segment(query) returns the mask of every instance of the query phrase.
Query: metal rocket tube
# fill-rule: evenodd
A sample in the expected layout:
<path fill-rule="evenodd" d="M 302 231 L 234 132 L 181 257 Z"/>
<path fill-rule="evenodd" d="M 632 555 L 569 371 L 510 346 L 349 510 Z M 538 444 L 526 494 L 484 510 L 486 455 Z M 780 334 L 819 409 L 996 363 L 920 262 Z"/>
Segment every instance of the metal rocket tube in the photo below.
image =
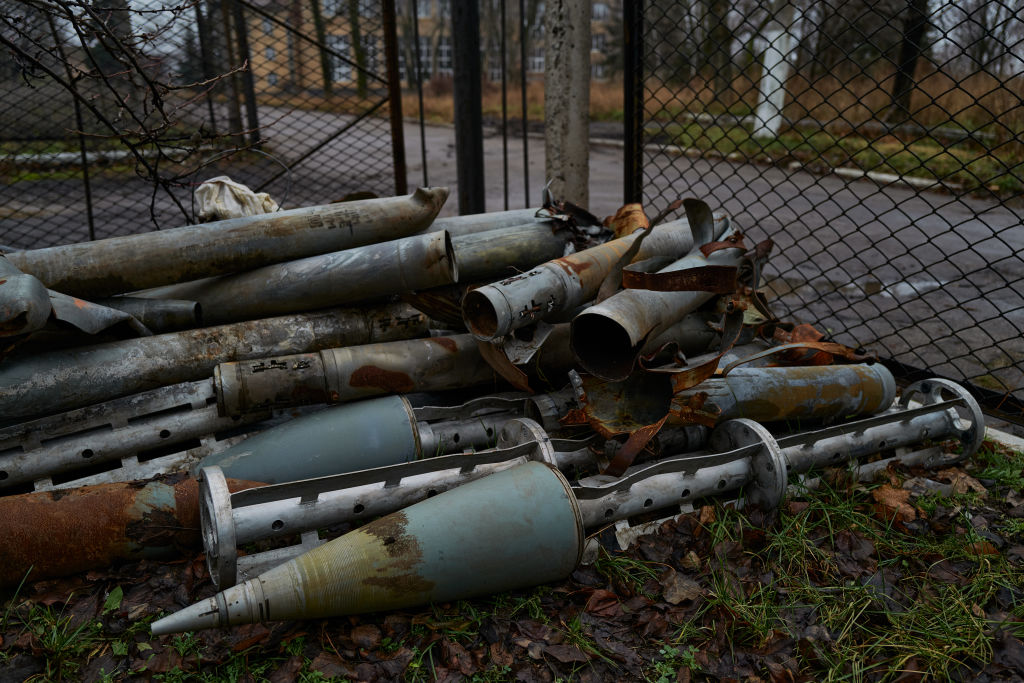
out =
<path fill-rule="evenodd" d="M 197 482 L 180 473 L 146 482 L 133 482 L 82 487 L 60 492 L 40 492 L 0 498 L 0 535 L 4 540 L 4 552 L 0 554 L 0 585 L 15 585 L 27 575 L 30 580 L 69 575 L 110 565 L 117 560 L 180 556 L 182 549 L 195 547 L 200 542 Z M 236 491 L 256 484 L 231 480 L 225 485 Z"/>
<path fill-rule="evenodd" d="M 454 283 L 459 275 L 451 240 L 445 230 L 428 233 L 265 266 L 249 271 L 151 289 L 136 295 L 147 298 L 192 300 L 200 303 L 204 323 L 216 324 L 240 321 L 343 305 L 411 290 L 418 290 Z"/>
<path fill-rule="evenodd" d="M 468 387 L 494 381 L 495 374 L 481 356 L 475 340 L 468 334 L 325 350 L 315 353 L 266 358 L 256 361 L 223 363 L 215 368 L 214 379 L 221 415 L 236 415 L 267 408 L 320 403 L 335 403 L 385 394 L 443 390 Z"/>
<path fill-rule="evenodd" d="M 265 265 L 407 236 L 427 228 L 444 204 L 448 193 L 446 188 L 421 188 L 409 196 L 359 201 L 304 208 L 75 244 L 12 253 L 7 256 L 16 267 L 39 278 L 48 287 L 70 295 L 99 297 L 256 268 Z"/>
<path fill-rule="evenodd" d="M 468 291 L 463 302 L 463 313 L 468 328 L 479 340 L 493 340 L 519 328 L 556 314 L 574 309 L 593 299 L 602 284 L 639 235 L 633 234 L 550 261 L 496 283 Z M 663 225 L 644 239 L 633 261 L 666 256 L 674 260 L 691 250 L 695 242 L 688 222 L 684 219 Z"/>
<path fill-rule="evenodd" d="M 413 337 L 427 333 L 427 318 L 405 303 L 370 309 L 344 309 L 288 316 L 172 333 L 26 356 L 0 366 L 0 420 L 9 422 L 29 417 L 60 412 L 161 386 L 207 378 L 220 362 L 313 351 L 326 348 Z"/>
<path fill-rule="evenodd" d="M 531 462 L 484 478 L 426 500 L 372 522 L 247 581 L 153 623 L 153 635 L 256 622 L 333 616 L 402 608 L 508 590 L 564 578 L 576 567 L 582 552 L 584 536 L 578 507 L 565 478 L 546 464 Z"/>

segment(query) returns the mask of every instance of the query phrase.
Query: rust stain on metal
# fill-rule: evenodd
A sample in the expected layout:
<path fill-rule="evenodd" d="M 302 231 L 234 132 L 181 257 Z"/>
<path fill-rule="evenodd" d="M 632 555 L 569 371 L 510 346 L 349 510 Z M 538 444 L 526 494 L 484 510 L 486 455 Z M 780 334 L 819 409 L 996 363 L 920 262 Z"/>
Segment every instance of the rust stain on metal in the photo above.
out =
<path fill-rule="evenodd" d="M 580 275 L 590 268 L 593 264 L 589 260 L 581 261 L 568 258 L 561 258 L 556 260 L 553 262 L 568 272 Z"/>
<path fill-rule="evenodd" d="M 387 392 L 398 393 L 407 393 L 413 391 L 415 384 L 408 374 L 389 370 L 372 365 L 366 365 L 355 370 L 351 375 L 349 382 L 350 386 L 357 388 L 366 387 L 377 388 Z"/>
<path fill-rule="evenodd" d="M 378 576 L 368 577 L 361 582 L 367 585 L 384 588 L 397 595 L 417 595 L 428 593 L 434 588 L 434 582 L 425 579 L 416 573 L 416 567 L 421 561 L 424 554 L 417 538 L 407 532 L 408 519 L 404 512 L 399 511 L 366 525 L 361 531 L 378 538 L 389 561 L 378 569 Z"/>
<path fill-rule="evenodd" d="M 738 269 L 733 266 L 720 266 L 712 265 L 675 271 L 650 273 L 626 268 L 622 273 L 622 286 L 627 289 L 636 289 L 665 292 L 678 291 L 699 291 L 719 293 L 732 293 L 737 287 L 737 279 Z"/>
<path fill-rule="evenodd" d="M 451 353 L 457 353 L 458 347 L 456 341 L 449 337 L 430 337 L 428 340 L 440 346 Z"/>
<path fill-rule="evenodd" d="M 641 203 L 629 203 L 619 208 L 614 215 L 606 218 L 603 225 L 614 232 L 614 239 L 629 235 L 639 230 L 645 229 L 650 226 L 650 222 L 644 212 Z"/>
<path fill-rule="evenodd" d="M 739 248 L 746 251 L 747 248 L 744 243 L 742 233 L 737 232 L 721 241 L 710 242 L 700 247 L 701 253 L 706 257 L 719 250 L 731 248 Z"/>
<path fill-rule="evenodd" d="M 672 415 L 681 422 L 687 424 L 697 424 L 709 427 L 714 427 L 718 420 L 717 406 L 707 403 L 708 396 L 707 392 L 697 392 L 687 398 L 686 403 L 681 403 L 678 396 L 673 406 Z"/>

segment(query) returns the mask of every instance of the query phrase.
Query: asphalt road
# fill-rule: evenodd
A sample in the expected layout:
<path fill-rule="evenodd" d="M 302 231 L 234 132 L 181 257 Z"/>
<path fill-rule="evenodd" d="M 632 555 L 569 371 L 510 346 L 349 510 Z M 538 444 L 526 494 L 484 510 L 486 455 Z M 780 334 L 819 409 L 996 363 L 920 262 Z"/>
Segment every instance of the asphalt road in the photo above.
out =
<path fill-rule="evenodd" d="M 989 201 L 929 192 L 760 165 L 650 153 L 645 158 L 645 202 L 651 215 L 677 197 L 695 196 L 732 215 L 737 226 L 757 241 L 769 236 L 776 244 L 767 274 L 776 312 L 799 321 L 815 322 L 846 343 L 867 345 L 884 355 L 955 378 L 972 378 L 984 387 L 1024 395 L 1024 210 Z M 0 187 L 0 244 L 24 248 L 86 239 L 83 204 L 67 206 L 68 198 L 81 196 L 80 181 L 41 181 Z M 390 185 L 388 162 L 356 172 L 342 161 L 353 153 L 381 157 L 386 124 L 373 131 L 338 137 L 266 188 L 278 199 L 288 190 L 286 208 L 334 200 L 352 191 Z M 93 197 L 98 237 L 152 229 L 151 206 L 162 228 L 184 223 L 169 196 L 139 183 L 101 176 L 94 179 Z M 529 202 L 525 189 L 522 138 L 509 137 L 508 181 L 503 170 L 502 137 L 491 131 L 484 140 L 486 211 L 503 210 L 507 188 L 509 208 L 538 205 L 544 181 L 543 140 L 529 137 Z M 598 216 L 610 215 L 622 204 L 622 148 L 598 144 L 591 149 L 590 210 Z M 452 189 L 442 215 L 457 214 L 458 199 L 453 128 L 445 126 L 426 126 L 427 182 Z M 283 116 L 273 110 L 260 111 L 270 137 L 269 149 L 310 142 L 346 118 L 324 113 Z M 418 125 L 404 126 L 409 187 L 424 183 Z M 277 165 L 269 160 L 231 174 L 241 181 L 254 184 L 276 172 Z M 188 190 L 180 190 L 179 199 L 188 210 Z"/>

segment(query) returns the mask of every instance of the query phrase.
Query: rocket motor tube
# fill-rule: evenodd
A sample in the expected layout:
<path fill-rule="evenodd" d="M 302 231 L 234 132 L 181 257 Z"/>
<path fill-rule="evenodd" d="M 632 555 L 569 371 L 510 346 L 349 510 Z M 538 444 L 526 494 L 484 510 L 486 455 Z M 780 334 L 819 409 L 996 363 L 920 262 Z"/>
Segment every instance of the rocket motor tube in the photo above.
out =
<path fill-rule="evenodd" d="M 563 579 L 575 569 L 582 554 L 584 535 L 579 507 L 564 476 L 544 464 L 532 462 L 472 482 L 379 519 L 247 581 L 153 623 L 153 635 L 256 622 L 328 617 L 413 607 L 431 602 L 465 598 Z"/>
<path fill-rule="evenodd" d="M 342 305 L 406 291 L 424 289 L 453 283 L 459 278 L 455 254 L 449 234 L 444 230 L 264 266 L 253 270 L 157 288 L 138 293 L 137 297 L 197 301 L 201 307 L 203 319 L 208 324 L 233 322 Z"/>
<path fill-rule="evenodd" d="M 890 371 L 880 363 L 844 365 L 781 367 L 737 368 L 724 377 L 709 379 L 694 387 L 675 394 L 672 402 L 685 405 L 702 394 L 704 412 L 721 421 L 742 417 L 759 422 L 773 422 L 782 420 L 829 419 L 875 413 L 892 405 L 896 392 L 896 382 Z"/>
<path fill-rule="evenodd" d="M 474 339 L 468 334 L 326 350 L 321 352 L 218 365 L 214 373 L 214 381 L 221 415 L 230 416 L 271 407 L 281 408 L 290 406 L 320 403 L 336 403 L 385 394 L 444 390 L 469 387 L 494 381 L 495 373 L 481 356 Z"/>
<path fill-rule="evenodd" d="M 225 325 L 35 354 L 0 366 L 0 420 L 8 421 L 65 411 L 172 384 L 208 378 L 218 363 L 285 354 L 305 353 L 325 348 L 409 338 L 426 334 L 427 318 L 407 304 L 393 304 L 376 308 L 340 309 Z"/>
<path fill-rule="evenodd" d="M 487 341 L 503 336 L 514 330 L 554 314 L 573 309 L 593 299 L 602 283 L 639 235 L 636 233 L 542 264 L 525 273 L 467 292 L 463 304 L 463 312 L 467 326 L 476 338 Z M 664 225 L 645 238 L 634 260 L 639 261 L 654 257 L 677 258 L 692 249 L 694 240 L 687 220 L 678 220 Z"/>
<path fill-rule="evenodd" d="M 18 268 L 39 278 L 49 287 L 70 295 L 100 297 L 256 268 L 265 265 L 402 237 L 416 233 L 428 227 L 441 209 L 448 195 L 447 188 L 420 188 L 408 196 L 367 200 L 310 207 L 68 245 L 11 253 L 7 257 Z"/>

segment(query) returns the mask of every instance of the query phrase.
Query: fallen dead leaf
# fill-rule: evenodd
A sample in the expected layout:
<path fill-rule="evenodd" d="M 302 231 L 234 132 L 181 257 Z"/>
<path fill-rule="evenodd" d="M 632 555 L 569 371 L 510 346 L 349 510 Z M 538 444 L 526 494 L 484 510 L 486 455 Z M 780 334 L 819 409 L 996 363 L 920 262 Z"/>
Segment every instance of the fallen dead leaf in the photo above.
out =
<path fill-rule="evenodd" d="M 954 493 L 965 493 L 973 491 L 983 495 L 987 494 L 987 489 L 977 480 L 958 468 L 950 468 L 940 471 L 936 476 L 948 479 L 952 487 Z"/>
<path fill-rule="evenodd" d="M 872 495 L 875 501 L 892 513 L 902 522 L 908 522 L 917 518 L 917 511 L 907 502 L 910 495 L 910 491 L 901 489 L 897 489 L 888 484 L 886 484 L 872 491 Z"/>
<path fill-rule="evenodd" d="M 692 601 L 704 595 L 704 588 L 688 577 L 681 575 L 673 569 L 669 568 L 659 580 L 664 590 L 663 597 L 666 602 L 673 605 L 677 605 L 685 601 Z"/>

